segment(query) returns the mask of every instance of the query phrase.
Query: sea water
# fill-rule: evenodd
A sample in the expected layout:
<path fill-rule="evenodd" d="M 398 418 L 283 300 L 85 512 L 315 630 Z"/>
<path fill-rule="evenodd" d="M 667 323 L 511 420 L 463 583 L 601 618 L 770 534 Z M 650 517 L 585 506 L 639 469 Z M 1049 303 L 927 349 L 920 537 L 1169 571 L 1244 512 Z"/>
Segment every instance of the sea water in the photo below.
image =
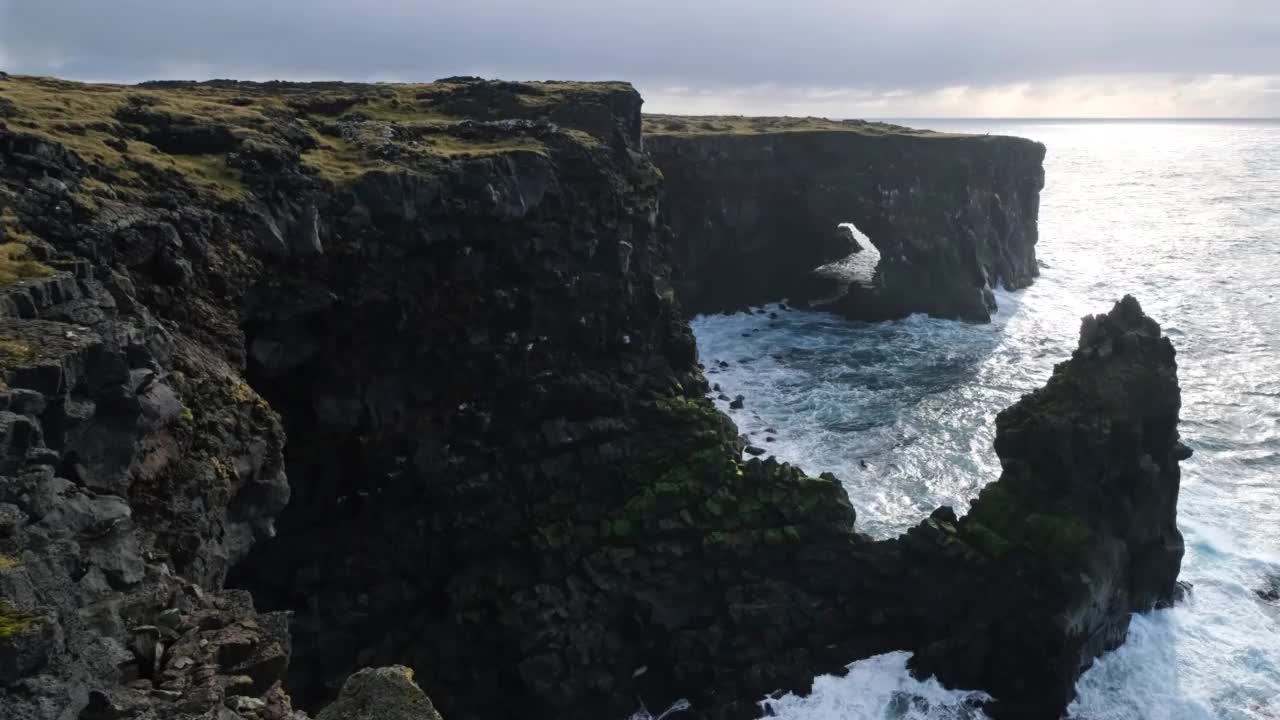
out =
<path fill-rule="evenodd" d="M 745 408 L 729 412 L 753 444 L 814 474 L 830 470 L 842 479 L 857 510 L 860 530 L 878 537 L 893 537 L 942 504 L 963 512 L 984 484 L 998 478 L 1000 468 L 992 447 L 995 414 L 1047 380 L 1054 365 L 1074 350 L 1082 315 L 1107 311 L 1124 293 L 1134 294 L 1176 345 L 1183 399 L 1181 433 L 1196 455 L 1184 463 L 1178 520 L 1188 546 L 1180 578 L 1195 584 L 1188 601 L 1173 609 L 1134 617 L 1125 645 L 1096 662 L 1080 679 L 1069 716 L 1078 720 L 1280 720 L 1280 609 L 1255 594 L 1269 574 L 1280 573 L 1280 122 L 926 122 L 935 129 L 1024 136 L 1048 145 L 1037 254 L 1046 267 L 1029 290 L 997 293 L 1000 311 L 989 326 L 917 318 L 878 324 L 851 323 L 829 314 L 768 308 L 765 313 L 695 317 L 693 326 L 709 378 L 728 396 L 744 395 Z M 974 695 L 909 678 L 905 652 L 855 662 L 846 676 L 816 678 L 812 695 L 763 702 L 767 711 L 786 720 L 982 718 L 972 707 Z"/>

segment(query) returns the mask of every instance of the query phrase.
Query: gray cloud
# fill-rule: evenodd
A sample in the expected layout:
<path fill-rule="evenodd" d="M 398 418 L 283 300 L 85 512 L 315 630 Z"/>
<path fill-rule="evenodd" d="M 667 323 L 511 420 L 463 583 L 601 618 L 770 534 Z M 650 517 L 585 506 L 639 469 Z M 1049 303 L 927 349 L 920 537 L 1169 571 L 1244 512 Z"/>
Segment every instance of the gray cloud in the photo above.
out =
<path fill-rule="evenodd" d="M 52 74 L 84 79 L 132 81 L 161 77 L 323 78 L 425 80 L 454 73 L 519 78 L 627 79 L 644 88 L 690 88 L 701 91 L 764 86 L 926 92 L 954 86 L 986 87 L 1050 81 L 1068 77 L 1120 75 L 1280 76 L 1280 15 L 1275 0 L 897 0 L 871 3 L 830 0 L 549 0 L 539 3 L 510 0 L 221 0 L 0 0 L 0 61 L 9 72 Z"/>

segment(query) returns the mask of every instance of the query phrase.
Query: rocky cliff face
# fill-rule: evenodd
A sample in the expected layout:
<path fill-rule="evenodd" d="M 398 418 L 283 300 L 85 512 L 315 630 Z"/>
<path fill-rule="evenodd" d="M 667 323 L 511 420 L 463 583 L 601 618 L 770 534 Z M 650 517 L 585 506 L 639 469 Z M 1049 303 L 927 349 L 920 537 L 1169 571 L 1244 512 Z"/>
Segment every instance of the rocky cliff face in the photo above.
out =
<path fill-rule="evenodd" d="M 758 697 L 872 653 L 914 649 L 920 669 L 994 692 L 1006 717 L 1037 717 L 1064 704 L 1079 669 L 1121 637 L 1130 611 L 1170 598 L 1180 555 L 1176 526 L 1178 394 L 1172 349 L 1132 301 L 1088 324 L 1081 349 L 1045 389 L 1001 416 L 999 448 L 1007 470 L 963 519 L 943 510 L 901 539 L 874 543 L 854 532 L 855 515 L 838 481 L 770 461 L 743 461 L 735 427 L 709 403 L 693 340 L 670 285 L 671 251 L 658 216 L 660 175 L 641 150 L 639 97 L 626 85 L 484 83 L 462 78 L 423 86 L 182 84 L 118 87 L 0 76 L 0 224 L 0 362 L 5 456 L 0 475 L 0 712 L 5 718 L 292 717 L 338 698 L 320 718 L 411 717 L 618 717 L 687 696 L 702 718 L 752 717 Z M 397 669 L 346 676 L 364 666 L 408 664 L 435 707 Z"/>
<path fill-rule="evenodd" d="M 948 512 L 938 512 L 902 539 L 910 547 L 925 539 L 940 545 L 947 571 L 937 559 L 907 563 L 917 568 L 937 567 L 940 573 L 956 569 L 956 555 L 971 567 L 944 594 L 921 588 L 920 597 L 930 597 L 921 621 L 924 633 L 939 633 L 923 641 L 911 663 L 920 674 L 936 673 L 947 682 L 962 687 L 982 687 L 998 698 L 992 712 L 995 717 L 1057 718 L 1074 695 L 1075 678 L 1096 656 L 1123 643 L 1131 614 L 1171 603 L 1182 594 L 1177 582 L 1184 543 L 1175 523 L 1181 461 L 1192 451 L 1178 440 L 1180 400 L 1173 347 L 1133 298 L 1127 296 L 1108 314 L 1084 318 L 1078 350 L 1058 366 L 1045 386 L 998 415 L 996 449 L 1004 472 L 998 481 L 986 486 L 967 514 L 954 523 Z"/>
<path fill-rule="evenodd" d="M 882 256 L 873 283 L 854 286 L 829 308 L 859 321 L 889 319 L 920 312 L 939 317 L 986 321 L 995 307 L 991 287 L 1025 288 L 1038 274 L 1035 252 L 1044 145 L 1019 138 L 939 134 L 877 123 L 762 118 L 754 120 L 649 116 L 644 147 L 663 173 L 662 220 L 671 228 L 679 299 L 692 312 L 713 312 L 781 299 L 806 300 L 829 295 L 833 289 L 812 271 L 851 253 L 849 240 L 836 231 L 839 224 L 852 223 L 869 237 Z"/>

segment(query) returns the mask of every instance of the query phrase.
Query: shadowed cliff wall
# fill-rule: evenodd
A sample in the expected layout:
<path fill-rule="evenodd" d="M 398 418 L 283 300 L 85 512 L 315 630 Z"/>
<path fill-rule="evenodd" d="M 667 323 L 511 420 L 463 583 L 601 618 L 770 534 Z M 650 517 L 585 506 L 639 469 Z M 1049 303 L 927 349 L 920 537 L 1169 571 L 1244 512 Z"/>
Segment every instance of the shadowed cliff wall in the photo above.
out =
<path fill-rule="evenodd" d="M 641 700 L 654 708 L 687 696 L 701 718 L 749 717 L 765 691 L 806 688 L 813 675 L 887 649 L 913 649 L 923 670 L 995 693 L 1004 717 L 1042 717 L 1065 705 L 1081 667 L 1122 638 L 1130 613 L 1172 597 L 1181 548 L 1176 529 L 1178 387 L 1172 347 L 1132 299 L 1085 325 L 1080 348 L 1045 387 L 1000 416 L 997 445 L 1006 470 L 964 518 L 942 508 L 902 538 L 875 543 L 855 532 L 855 513 L 837 479 L 769 461 L 744 461 L 736 427 L 708 401 L 692 335 L 670 284 L 672 252 L 658 215 L 660 175 L 640 149 L 640 96 L 622 84 L 517 84 L 458 79 L 427 85 L 183 83 L 122 87 L 0 77 L 0 378 L 0 715 L 30 720 L 233 715 L 246 720 L 289 717 L 291 696 L 310 709 L 336 695 L 346 675 L 365 665 L 407 663 L 447 718 L 625 717 Z M 405 687 L 407 675 L 394 669 L 348 685 Z"/>
<path fill-rule="evenodd" d="M 882 257 L 874 287 L 855 291 L 830 307 L 852 319 L 881 320 L 922 312 L 939 317 L 986 321 L 995 304 L 986 288 L 1025 288 L 1038 274 L 1035 252 L 1044 145 L 1013 137 L 943 135 L 869 123 L 823 123 L 819 129 L 758 127 L 696 132 L 662 130 L 669 126 L 698 128 L 696 120 L 657 117 L 648 118 L 648 128 L 660 130 L 645 137 L 645 148 L 664 175 L 661 217 L 671 230 L 675 265 L 674 280 L 682 302 L 692 313 L 729 310 L 767 301 L 812 299 L 830 291 L 809 271 L 850 253 L 835 227 L 850 221 L 871 238 Z"/>

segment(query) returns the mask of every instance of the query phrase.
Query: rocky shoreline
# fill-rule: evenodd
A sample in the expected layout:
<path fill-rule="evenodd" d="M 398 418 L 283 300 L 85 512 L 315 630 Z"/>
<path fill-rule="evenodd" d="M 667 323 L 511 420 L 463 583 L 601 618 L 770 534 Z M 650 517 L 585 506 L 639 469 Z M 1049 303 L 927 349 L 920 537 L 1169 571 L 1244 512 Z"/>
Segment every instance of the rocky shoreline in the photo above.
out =
<path fill-rule="evenodd" d="M 1039 275 L 1035 249 L 1045 146 L 1022 138 L 944 134 L 870 122 L 783 118 L 692 118 L 650 115 L 646 121 L 645 149 L 664 175 L 661 220 L 670 230 L 675 262 L 673 277 L 682 304 L 692 312 L 734 311 L 765 302 L 826 300 L 824 308 L 854 320 L 875 321 L 900 318 L 915 313 L 985 322 L 996 309 L 992 288 L 1021 289 Z M 864 231 L 881 256 L 870 283 L 850 285 L 816 269 L 862 250 L 844 223 Z"/>
<path fill-rule="evenodd" d="M 517 84 L 454 78 L 428 85 L 186 83 L 107 87 L 0 75 L 0 367 L 5 445 L 0 475 L 0 715 L 23 720 L 149 718 L 436 718 L 620 717 L 687 697 L 697 718 L 752 718 L 765 692 L 806 688 L 813 675 L 882 651 L 914 650 L 917 670 L 994 694 L 996 718 L 1052 717 L 1066 705 L 1080 670 L 1123 638 L 1130 614 L 1173 599 L 1182 543 L 1176 529 L 1179 394 L 1172 347 L 1131 298 L 1084 324 L 1079 351 L 1039 390 L 999 416 L 997 445 L 1005 470 L 963 517 L 944 507 L 900 539 L 874 542 L 856 532 L 854 511 L 837 479 L 768 460 L 745 460 L 735 425 L 714 408 L 671 273 L 678 253 L 662 215 L 663 174 L 646 151 L 638 94 L 626 84 Z"/>

